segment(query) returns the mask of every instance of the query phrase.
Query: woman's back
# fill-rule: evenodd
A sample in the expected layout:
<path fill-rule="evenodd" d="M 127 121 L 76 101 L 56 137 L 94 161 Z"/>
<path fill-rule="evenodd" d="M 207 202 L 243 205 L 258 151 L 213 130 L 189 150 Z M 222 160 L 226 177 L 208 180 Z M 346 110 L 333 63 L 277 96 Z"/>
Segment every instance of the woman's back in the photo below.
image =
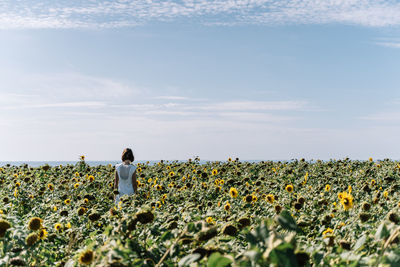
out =
<path fill-rule="evenodd" d="M 121 163 L 116 165 L 116 169 L 119 178 L 118 189 L 120 195 L 127 194 L 131 194 L 135 193 L 133 189 L 132 180 L 132 176 L 137 168 L 134 165 Z"/>

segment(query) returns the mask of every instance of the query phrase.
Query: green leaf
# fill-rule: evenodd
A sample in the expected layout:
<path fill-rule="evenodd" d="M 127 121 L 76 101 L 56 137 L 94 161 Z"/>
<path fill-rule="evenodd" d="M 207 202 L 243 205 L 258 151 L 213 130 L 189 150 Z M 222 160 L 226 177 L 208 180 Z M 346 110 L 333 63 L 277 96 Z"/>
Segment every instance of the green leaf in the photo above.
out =
<path fill-rule="evenodd" d="M 299 229 L 295 221 L 288 210 L 283 210 L 277 218 L 277 221 L 281 226 L 284 229 L 292 231 L 299 231 Z"/>
<path fill-rule="evenodd" d="M 359 238 L 355 244 L 353 249 L 356 250 L 360 249 L 365 243 L 366 241 L 367 236 L 365 234 Z"/>
<path fill-rule="evenodd" d="M 190 254 L 184 257 L 178 262 L 178 266 L 181 267 L 188 266 L 192 263 L 200 259 L 201 257 L 202 256 L 198 253 L 193 253 L 195 254 Z"/>
<path fill-rule="evenodd" d="M 283 243 L 278 246 L 272 250 L 269 256 L 270 261 L 278 266 L 287 266 L 294 267 L 298 266 L 293 247 L 291 244 L 287 243 Z"/>
<path fill-rule="evenodd" d="M 173 233 L 172 235 L 171 231 L 168 231 L 164 233 L 160 238 L 161 241 L 164 241 L 172 238 L 170 237 L 173 237 Z"/>
<path fill-rule="evenodd" d="M 387 228 L 385 223 L 383 223 L 385 222 L 381 223 L 377 230 L 375 234 L 375 238 L 378 240 L 386 239 L 390 234 L 390 233 Z"/>
<path fill-rule="evenodd" d="M 211 255 L 208 260 L 207 267 L 223 267 L 227 266 L 232 263 L 232 262 L 233 261 L 228 258 L 223 256 L 222 257 L 220 253 L 216 252 Z"/>

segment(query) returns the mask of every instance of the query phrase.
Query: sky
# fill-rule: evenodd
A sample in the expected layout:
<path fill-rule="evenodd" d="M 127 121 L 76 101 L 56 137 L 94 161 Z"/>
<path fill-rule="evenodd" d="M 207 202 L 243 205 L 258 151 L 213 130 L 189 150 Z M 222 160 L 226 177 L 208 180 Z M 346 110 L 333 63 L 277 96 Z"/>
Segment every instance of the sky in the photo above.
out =
<path fill-rule="evenodd" d="M 132 148 L 137 160 L 182 160 L 198 156 L 203 160 L 225 160 L 229 157 L 245 160 L 334 159 L 349 157 L 353 159 L 400 159 L 400 1 L 364 0 L 264 0 L 162 1 L 140 0 L 100 1 L 6 0 L 0 2 L 0 161 L 78 160 L 80 155 L 85 155 L 87 160 L 119 160 L 124 147 Z"/>

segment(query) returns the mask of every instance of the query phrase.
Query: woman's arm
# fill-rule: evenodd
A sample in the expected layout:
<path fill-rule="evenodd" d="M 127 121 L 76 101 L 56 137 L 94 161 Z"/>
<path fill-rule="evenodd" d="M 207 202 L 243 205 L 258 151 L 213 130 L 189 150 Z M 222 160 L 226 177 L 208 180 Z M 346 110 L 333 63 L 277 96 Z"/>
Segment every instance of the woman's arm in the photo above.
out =
<path fill-rule="evenodd" d="M 132 184 L 135 194 L 137 191 L 137 184 L 136 177 L 137 179 L 136 171 L 137 170 L 135 170 L 132 176 Z"/>
<path fill-rule="evenodd" d="M 114 189 L 118 190 L 119 178 L 117 171 L 115 171 L 115 178 L 114 185 Z"/>

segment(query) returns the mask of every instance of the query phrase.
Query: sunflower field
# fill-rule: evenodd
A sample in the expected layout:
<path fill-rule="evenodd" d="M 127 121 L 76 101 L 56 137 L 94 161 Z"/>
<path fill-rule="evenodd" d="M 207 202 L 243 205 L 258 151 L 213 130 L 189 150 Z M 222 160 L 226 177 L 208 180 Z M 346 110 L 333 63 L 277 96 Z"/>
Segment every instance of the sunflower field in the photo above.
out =
<path fill-rule="evenodd" d="M 280 161 L 243 162 L 238 159 L 201 163 L 198 158 L 184 162 L 172 161 L 161 161 L 155 164 L 143 163 L 137 165 L 138 189 L 135 195 L 121 197 L 121 201 L 115 206 L 114 172 L 116 167 L 110 165 L 88 166 L 83 157 L 75 165 L 31 167 L 27 165 L 15 166 L 6 165 L 0 168 L 0 266 L 216 266 L 400 266 L 400 250 L 398 246 L 400 239 L 400 163 L 389 159 L 360 161 L 349 160 L 309 161 L 304 160 Z"/>

